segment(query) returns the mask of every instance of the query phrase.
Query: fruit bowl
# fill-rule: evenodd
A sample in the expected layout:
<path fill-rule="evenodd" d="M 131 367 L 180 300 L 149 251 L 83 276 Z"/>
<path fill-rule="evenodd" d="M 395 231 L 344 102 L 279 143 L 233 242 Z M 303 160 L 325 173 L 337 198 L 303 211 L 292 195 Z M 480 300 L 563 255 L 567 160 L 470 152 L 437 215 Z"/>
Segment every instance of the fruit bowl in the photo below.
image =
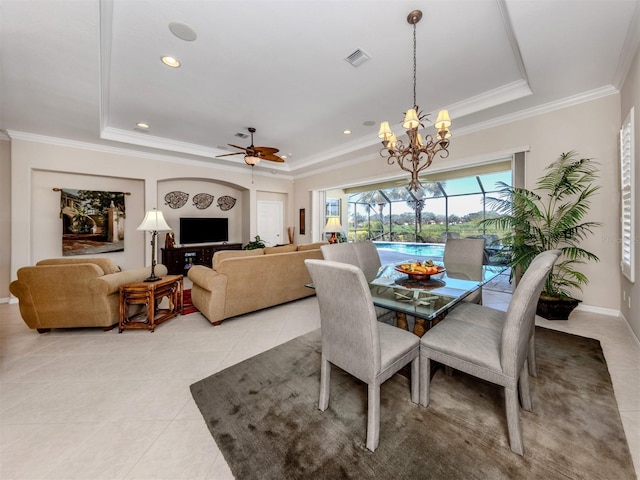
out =
<path fill-rule="evenodd" d="M 399 272 L 407 275 L 413 280 L 426 280 L 430 279 L 431 275 L 435 275 L 443 273 L 446 269 L 444 267 L 427 262 L 412 262 L 410 263 L 403 263 L 395 266 L 395 270 Z"/>

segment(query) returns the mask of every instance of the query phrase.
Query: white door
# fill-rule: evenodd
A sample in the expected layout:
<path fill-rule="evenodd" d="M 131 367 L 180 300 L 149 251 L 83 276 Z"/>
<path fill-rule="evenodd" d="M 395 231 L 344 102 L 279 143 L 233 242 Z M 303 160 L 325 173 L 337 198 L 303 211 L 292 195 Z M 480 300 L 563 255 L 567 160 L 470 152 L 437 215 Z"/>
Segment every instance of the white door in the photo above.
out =
<path fill-rule="evenodd" d="M 283 238 L 283 202 L 271 201 L 257 201 L 257 233 L 267 246 L 274 246 L 279 244 L 288 243 Z"/>

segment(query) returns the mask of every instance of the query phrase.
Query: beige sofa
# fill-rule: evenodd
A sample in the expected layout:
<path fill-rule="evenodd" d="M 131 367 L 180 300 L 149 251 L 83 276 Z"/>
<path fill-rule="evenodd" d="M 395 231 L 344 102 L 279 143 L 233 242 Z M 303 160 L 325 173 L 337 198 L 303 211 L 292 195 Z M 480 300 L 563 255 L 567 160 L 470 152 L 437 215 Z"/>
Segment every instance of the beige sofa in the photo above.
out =
<path fill-rule="evenodd" d="M 119 311 L 119 287 L 124 284 L 142 281 L 150 276 L 150 267 L 123 271 L 109 258 L 81 258 L 75 257 L 42 260 L 34 266 L 20 268 L 17 272 L 17 279 L 10 284 L 10 292 L 18 298 L 21 316 L 29 327 L 43 333 L 52 328 L 103 327 L 106 331 L 118 323 Z M 164 265 L 156 265 L 155 270 L 156 275 L 167 275 L 167 270 Z"/>
<path fill-rule="evenodd" d="M 293 244 L 252 250 L 235 250 L 219 251 L 214 254 L 212 268 L 199 265 L 189 269 L 188 277 L 193 283 L 191 294 L 193 305 L 214 325 L 219 325 L 225 319 L 313 295 L 314 290 L 304 286 L 312 281 L 304 263 L 304 259 L 323 259 L 320 247 L 324 242 L 310 244 L 298 245 Z"/>

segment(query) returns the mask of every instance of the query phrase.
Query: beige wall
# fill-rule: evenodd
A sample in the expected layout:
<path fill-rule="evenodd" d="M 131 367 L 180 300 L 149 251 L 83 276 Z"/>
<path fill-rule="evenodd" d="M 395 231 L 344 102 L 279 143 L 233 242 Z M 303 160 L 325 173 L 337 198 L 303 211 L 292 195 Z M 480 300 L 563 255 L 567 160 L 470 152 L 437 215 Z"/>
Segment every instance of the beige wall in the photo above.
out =
<path fill-rule="evenodd" d="M 634 107 L 635 136 L 635 150 L 634 169 L 636 207 L 640 198 L 640 57 L 640 49 L 638 49 L 621 90 L 621 108 L 619 126 L 623 123 L 632 107 Z M 629 323 L 637 338 L 640 338 L 640 240 L 640 209 L 635 208 L 634 214 L 635 224 L 635 259 L 634 272 L 635 283 L 631 283 L 627 278 L 621 275 L 621 290 L 619 294 L 622 314 Z M 617 258 L 620 262 L 620 251 Z"/>
<path fill-rule="evenodd" d="M 614 314 L 620 309 L 620 292 L 619 257 L 616 241 L 619 229 L 617 200 L 619 196 L 617 142 L 620 119 L 620 95 L 611 95 L 593 101 L 555 111 L 479 132 L 452 138 L 449 159 L 436 159 L 429 171 L 460 168 L 475 163 L 484 163 L 493 158 L 504 158 L 505 152 L 516 152 L 527 146 L 525 180 L 526 186 L 532 188 L 546 166 L 556 159 L 560 153 L 575 150 L 583 157 L 591 157 L 600 162 L 600 178 L 601 190 L 592 207 L 588 220 L 601 222 L 603 226 L 581 246 L 600 257 L 601 263 L 585 265 L 582 270 L 590 280 L 583 293 L 577 292 L 576 297 L 583 300 L 584 305 Z M 396 165 L 390 166 L 375 153 L 371 153 L 359 162 L 337 170 L 296 179 L 295 202 L 308 208 L 309 192 L 353 184 L 361 184 L 363 180 L 374 182 L 401 176 L 408 178 Z"/>
<path fill-rule="evenodd" d="M 10 149 L 11 145 L 10 141 L 0 139 L 0 302 L 4 302 L 9 296 L 9 285 L 11 277 L 10 273 L 11 255 L 11 157 Z"/>
<path fill-rule="evenodd" d="M 11 153 L 11 243 L 12 247 L 10 274 L 12 279 L 20 266 L 31 265 L 43 258 L 62 256 L 61 241 L 61 222 L 59 218 L 59 193 L 52 188 L 84 188 L 132 192 L 126 199 L 127 214 L 124 252 L 116 252 L 104 255 L 113 258 L 123 268 L 132 268 L 151 263 L 150 246 L 145 234 L 136 230 L 146 210 L 157 207 L 165 211 L 171 210 L 164 203 L 164 195 L 169 187 L 195 194 L 199 188 L 205 188 L 210 181 L 216 184 L 215 192 L 239 192 L 239 205 L 234 214 L 243 227 L 239 238 L 238 230 L 234 229 L 234 241 L 246 243 L 255 235 L 255 202 L 257 190 L 285 195 L 288 200 L 293 196 L 293 183 L 289 177 L 255 173 L 253 179 L 247 168 L 237 167 L 223 169 L 200 162 L 132 154 L 122 151 L 74 144 L 70 145 L 13 138 Z M 293 222 L 293 215 L 289 212 L 288 224 Z"/>

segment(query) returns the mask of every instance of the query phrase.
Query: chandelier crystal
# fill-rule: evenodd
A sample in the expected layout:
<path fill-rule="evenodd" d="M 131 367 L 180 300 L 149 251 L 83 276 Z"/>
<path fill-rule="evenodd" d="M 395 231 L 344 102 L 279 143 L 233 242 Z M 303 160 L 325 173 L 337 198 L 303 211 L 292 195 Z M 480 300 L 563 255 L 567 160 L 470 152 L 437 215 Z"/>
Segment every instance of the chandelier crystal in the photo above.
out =
<path fill-rule="evenodd" d="M 422 11 L 414 10 L 408 15 L 407 20 L 413 27 L 413 107 L 406 112 L 404 121 L 402 125 L 407 130 L 408 144 L 404 145 L 403 141 L 398 139 L 391 129 L 387 121 L 381 123 L 378 136 L 382 139 L 383 148 L 380 152 L 381 157 L 386 158 L 389 165 L 397 163 L 401 169 L 411 173 L 411 181 L 408 188 L 413 192 L 422 192 L 423 188 L 419 180 L 419 172 L 430 166 L 436 154 L 440 154 L 441 159 L 449 156 L 448 149 L 451 135 L 449 129 L 451 122 L 447 109 L 440 111 L 434 124 L 436 131 L 435 136 L 428 134 L 423 135 L 419 130 L 424 128 L 423 121 L 426 121 L 426 115 L 422 113 L 416 103 L 416 25 L 422 17 Z"/>

